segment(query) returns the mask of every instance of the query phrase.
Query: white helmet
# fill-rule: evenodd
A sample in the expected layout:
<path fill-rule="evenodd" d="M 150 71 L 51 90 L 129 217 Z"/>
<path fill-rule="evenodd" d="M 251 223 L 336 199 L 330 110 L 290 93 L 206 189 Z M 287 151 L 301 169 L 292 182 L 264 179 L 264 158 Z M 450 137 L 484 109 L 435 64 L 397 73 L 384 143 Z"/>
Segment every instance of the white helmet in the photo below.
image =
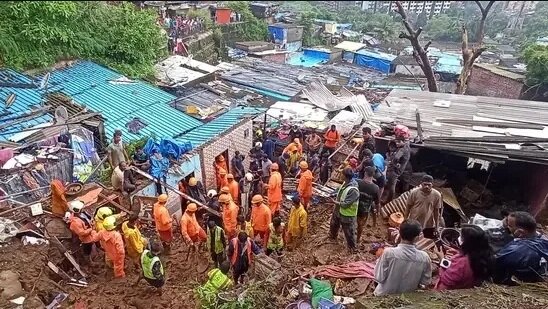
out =
<path fill-rule="evenodd" d="M 207 192 L 207 196 L 211 198 L 217 195 L 217 191 L 213 189 L 212 189 Z"/>
<path fill-rule="evenodd" d="M 256 142 L 255 145 L 255 147 L 262 147 L 262 143 L 260 142 Z"/>
<path fill-rule="evenodd" d="M 69 222 L 72 215 L 71 212 L 69 212 L 67 211 L 64 216 L 63 218 L 63 222 L 64 221 L 68 223 Z"/>
<path fill-rule="evenodd" d="M 69 203 L 69 210 L 75 213 L 79 213 L 84 207 L 84 203 L 78 200 L 74 200 Z"/>
<path fill-rule="evenodd" d="M 246 172 L 245 177 L 248 181 L 252 181 L 253 179 L 253 174 L 249 173 L 247 173 Z"/>

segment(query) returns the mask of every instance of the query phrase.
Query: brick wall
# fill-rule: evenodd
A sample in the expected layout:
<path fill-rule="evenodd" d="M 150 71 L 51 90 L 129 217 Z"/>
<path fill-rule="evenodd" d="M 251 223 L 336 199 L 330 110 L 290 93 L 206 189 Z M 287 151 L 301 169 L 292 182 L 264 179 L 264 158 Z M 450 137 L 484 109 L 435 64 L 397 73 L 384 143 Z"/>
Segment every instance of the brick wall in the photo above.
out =
<path fill-rule="evenodd" d="M 229 172 L 230 174 L 230 161 L 233 157 L 235 151 L 239 151 L 246 156 L 244 163 L 246 169 L 249 165 L 249 160 L 247 156 L 253 145 L 253 134 L 252 119 L 246 119 L 239 123 L 225 133 L 219 136 L 214 140 L 203 146 L 200 152 L 202 171 L 202 177 L 204 185 L 208 189 L 216 189 L 216 182 L 213 164 L 215 157 L 227 150 L 229 155 L 228 160 Z"/>
<path fill-rule="evenodd" d="M 522 91 L 523 83 L 520 81 L 516 80 L 496 74 L 486 69 L 476 66 L 473 69 L 468 82 L 468 87 L 465 93 L 470 95 L 485 96 L 515 99 L 519 99 Z"/>

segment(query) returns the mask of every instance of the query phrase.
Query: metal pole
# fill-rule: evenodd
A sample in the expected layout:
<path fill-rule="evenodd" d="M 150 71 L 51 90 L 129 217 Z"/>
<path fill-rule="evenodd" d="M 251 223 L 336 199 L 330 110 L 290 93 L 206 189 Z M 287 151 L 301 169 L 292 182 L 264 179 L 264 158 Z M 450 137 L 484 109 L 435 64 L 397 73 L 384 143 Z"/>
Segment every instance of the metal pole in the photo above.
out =
<path fill-rule="evenodd" d="M 155 178 L 151 175 L 145 172 L 134 167 L 131 167 L 132 170 L 146 178 L 155 182 L 157 182 L 165 186 L 169 190 L 174 192 L 188 200 L 194 203 L 198 206 L 203 208 L 210 213 L 220 217 L 221 215 L 219 212 L 212 209 L 206 205 L 186 194 L 182 192 L 177 189 L 172 187 L 166 183 L 160 180 Z"/>
<path fill-rule="evenodd" d="M 342 147 L 348 143 L 348 141 L 350 141 L 360 130 L 358 129 L 340 146 L 327 158 L 330 159 L 342 148 Z"/>

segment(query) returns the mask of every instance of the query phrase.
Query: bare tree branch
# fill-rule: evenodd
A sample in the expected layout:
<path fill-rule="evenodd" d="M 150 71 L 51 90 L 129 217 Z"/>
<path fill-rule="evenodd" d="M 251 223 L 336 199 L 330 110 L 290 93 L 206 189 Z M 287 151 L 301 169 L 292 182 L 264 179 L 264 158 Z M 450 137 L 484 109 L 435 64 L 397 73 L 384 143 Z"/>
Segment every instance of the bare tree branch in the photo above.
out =
<path fill-rule="evenodd" d="M 395 1 L 397 8 L 395 11 L 401 16 L 403 24 L 408 33 L 401 32 L 398 37 L 408 39 L 414 49 L 412 54 L 417 63 L 421 68 L 427 80 L 428 86 L 428 90 L 431 92 L 438 92 L 438 87 L 436 82 L 436 78 L 429 59 L 427 54 L 427 50 L 431 43 L 431 42 L 426 43 L 423 48 L 418 39 L 423 30 L 421 27 L 416 30 L 412 27 L 409 21 L 405 10 L 400 2 L 401 1 Z"/>
<path fill-rule="evenodd" d="M 484 9 L 483 6 L 480 1 L 478 1 L 476 0 L 475 2 L 478 6 L 483 16 Z"/>

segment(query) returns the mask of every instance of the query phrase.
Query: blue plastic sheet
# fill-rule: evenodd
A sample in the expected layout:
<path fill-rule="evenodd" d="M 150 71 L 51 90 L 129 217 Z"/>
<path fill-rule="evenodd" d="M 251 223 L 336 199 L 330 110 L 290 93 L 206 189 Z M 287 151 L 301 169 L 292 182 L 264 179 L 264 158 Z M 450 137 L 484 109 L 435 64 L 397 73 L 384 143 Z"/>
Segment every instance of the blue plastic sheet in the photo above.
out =
<path fill-rule="evenodd" d="M 286 39 L 286 29 L 273 26 L 268 26 L 268 30 L 273 39 L 276 44 L 281 44 L 285 43 Z"/>
<path fill-rule="evenodd" d="M 149 139 L 143 148 L 143 150 L 147 155 L 151 156 L 156 150 L 160 152 L 164 157 L 171 157 L 177 159 L 182 155 L 192 150 L 193 148 L 191 142 L 177 143 L 174 139 L 164 138 L 157 142 L 153 139 Z"/>

